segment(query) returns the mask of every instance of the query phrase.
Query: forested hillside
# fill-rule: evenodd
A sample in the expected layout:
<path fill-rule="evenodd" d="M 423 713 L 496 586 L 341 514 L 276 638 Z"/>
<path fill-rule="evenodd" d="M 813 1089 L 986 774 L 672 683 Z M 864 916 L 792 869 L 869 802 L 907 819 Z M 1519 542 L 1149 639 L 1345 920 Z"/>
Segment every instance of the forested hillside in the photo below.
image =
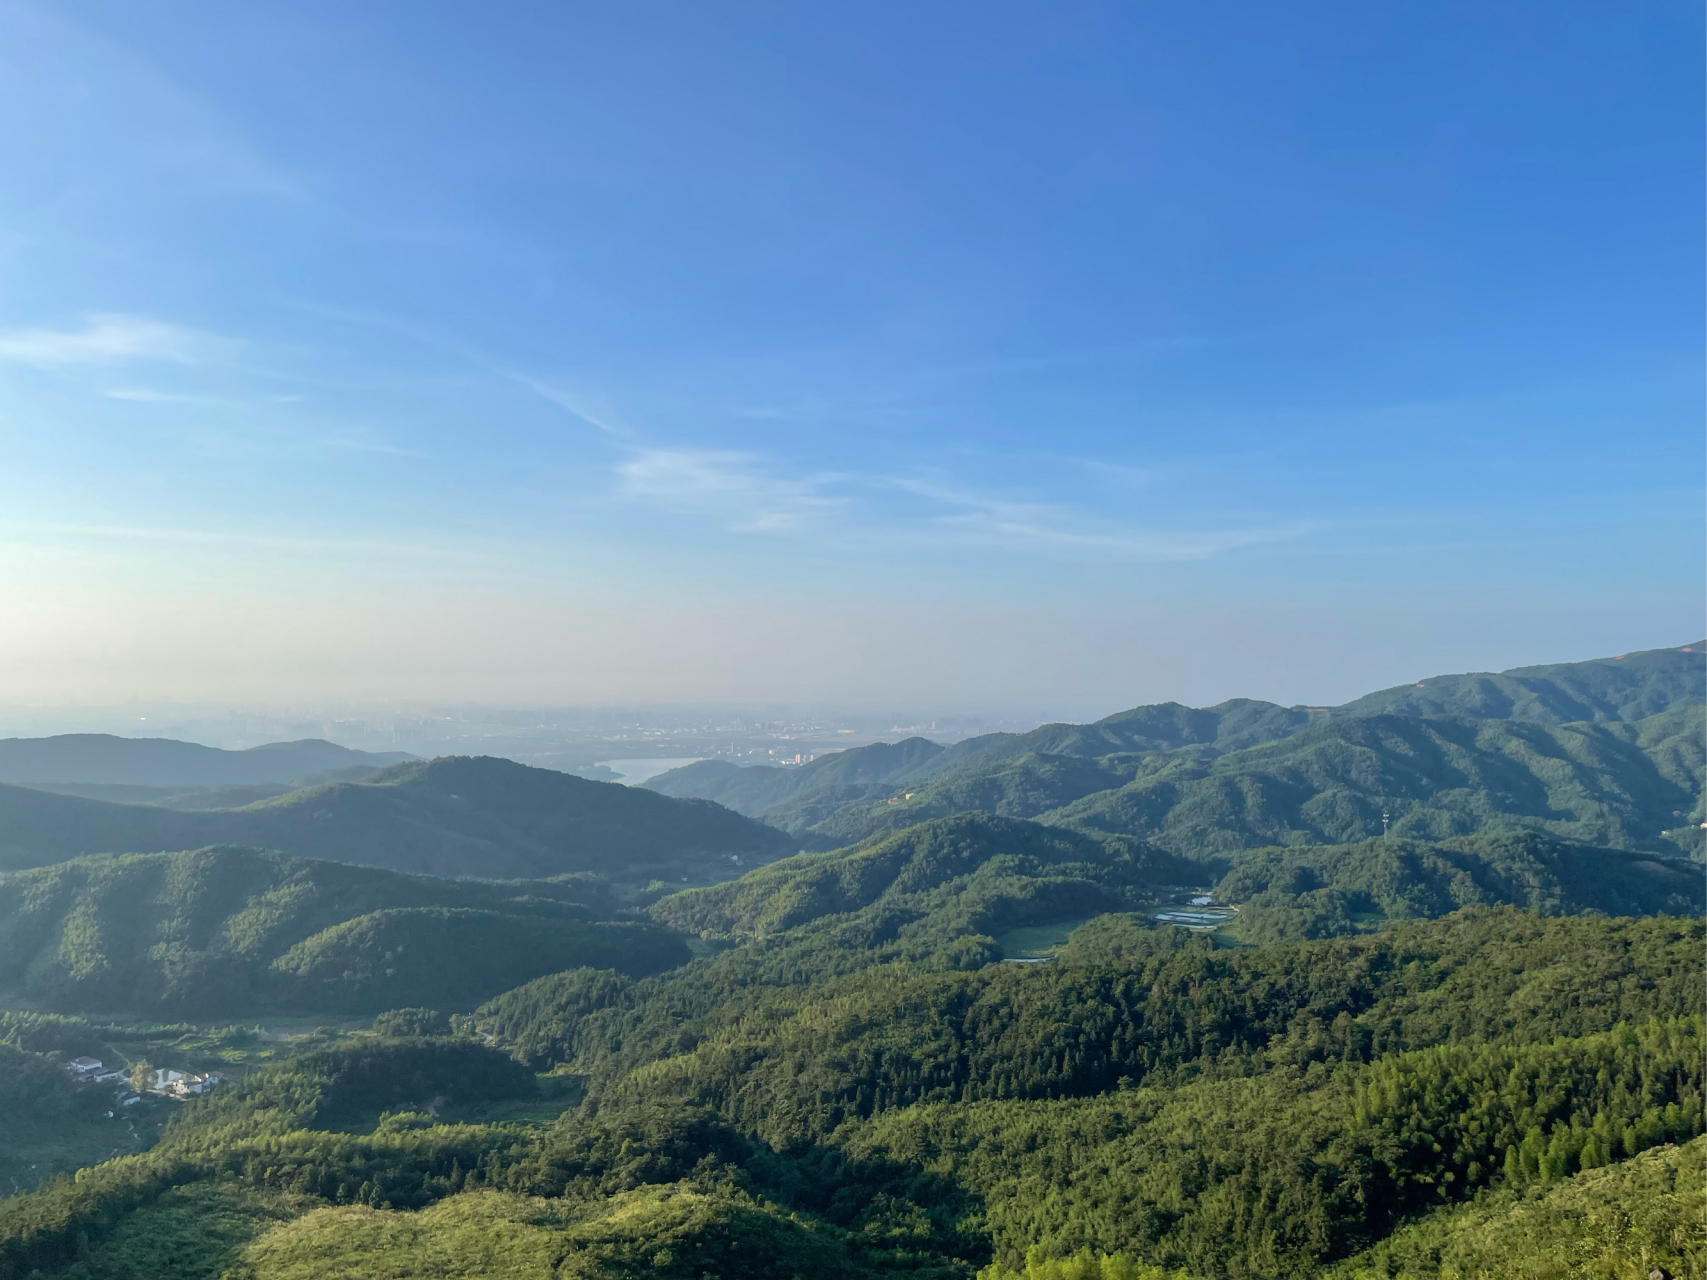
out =
<path fill-rule="evenodd" d="M 1022 888 L 1027 915 L 1047 919 L 1090 914 L 1131 901 L 1150 902 L 1155 886 L 1188 882 L 1202 873 L 1191 864 L 1128 840 L 1100 840 L 988 814 L 969 814 L 927 822 L 842 852 L 800 855 L 717 886 L 673 894 L 652 908 L 654 917 L 677 928 L 700 934 L 773 933 L 825 916 L 931 900 L 933 893 L 998 892 L 997 886 Z"/>
<path fill-rule="evenodd" d="M 1707 640 L 1674 648 L 1650 650 L 1603 659 L 1517 668 L 1505 672 L 1440 676 L 1374 693 L 1332 710 L 1334 716 L 1356 716 L 1370 713 L 1513 720 L 1551 725 L 1593 721 L 1635 721 L 1655 715 L 1681 703 L 1701 703 L 1707 696 Z"/>
<path fill-rule="evenodd" d="M 1527 1275 L 1596 1228 L 1592 1212 L 1613 1197 L 1651 1233 L 1689 1221 L 1679 1146 L 1702 1133 L 1701 925 L 1698 921 L 1574 919 L 1483 909 L 1378 935 L 1227 952 L 1174 930 L 1136 929 L 1112 947 L 1106 928 L 1052 965 L 935 973 L 897 961 L 844 971 L 808 966 L 732 986 L 730 964 L 756 941 L 667 978 L 561 986 L 564 1040 L 547 1054 L 585 1073 L 590 1095 L 552 1124 L 437 1122 L 426 1107 L 522 1106 L 536 1086 L 500 1053 L 465 1041 L 383 1039 L 297 1057 L 255 1073 L 231 1093 L 187 1106 L 153 1149 L 0 1205 L 0 1275 L 306 1277 L 432 1263 L 443 1276 L 709 1274 L 965 1277 L 994 1261 L 1000 1275 L 1076 1280 L 1067 1260 L 1080 1253 L 1097 1277 L 1309 1277 L 1341 1264 L 1354 1275 L 1402 1258 L 1413 1276 L 1436 1276 L 1443 1242 L 1488 1248 L 1490 1223 L 1514 1224 L 1501 1274 Z M 1655 1259 L 1690 1256 L 1668 1235 Z"/>
<path fill-rule="evenodd" d="M 0 786 L 0 866 L 37 866 L 88 853 L 146 852 L 225 844 L 280 850 L 298 855 L 434 875 L 521 878 L 590 871 L 632 880 L 700 872 L 707 859 L 765 858 L 795 851 L 796 843 L 772 829 L 705 801 L 669 799 L 647 791 L 484 757 L 404 763 L 357 782 L 314 787 L 225 812 L 176 812 L 148 805 L 115 805 L 25 788 Z"/>
<path fill-rule="evenodd" d="M 935 817 L 976 810 L 1145 839 L 1192 858 L 1279 842 L 1342 843 L 1381 833 L 1384 812 L 1400 833 L 1428 840 L 1523 828 L 1612 848 L 1701 855 L 1702 787 L 1707 775 L 1707 645 L 1692 645 L 1608 659 L 1484 675 L 1438 677 L 1331 708 L 1288 708 L 1241 699 L 1199 711 L 1173 704 L 1137 708 L 1088 725 L 1048 725 L 1022 735 L 991 735 L 944 747 L 918 739 L 836 753 L 794 771 L 706 762 L 659 776 L 647 785 L 667 795 L 709 797 L 787 831 L 811 847 L 832 848 Z"/>
<path fill-rule="evenodd" d="M 1675 858 L 1621 852 L 1527 833 L 1471 837 L 1431 844 L 1407 839 L 1372 840 L 1349 846 L 1291 846 L 1242 851 L 1231 855 L 1231 869 L 1214 889 L 1215 898 L 1241 906 L 1234 932 L 1244 944 L 1351 935 L 1399 920 L 1435 918 L 1464 906 L 1510 904 L 1547 914 L 1696 915 L 1707 909 L 1707 884 L 1698 865 Z"/>
<path fill-rule="evenodd" d="M 575 883 L 511 885 L 445 881 L 242 849 L 212 848 L 191 853 L 86 857 L 34 870 L 0 873 L 0 989 L 11 989 L 52 1010 L 143 1014 L 167 1018 L 241 1016 L 267 1011 L 373 1012 L 401 1006 L 464 1007 L 544 973 L 590 964 L 645 975 L 686 961 L 686 947 L 667 931 L 635 921 L 608 921 L 578 902 Z"/>
<path fill-rule="evenodd" d="M 1277 743 L 1223 756 L 1207 766 L 1181 764 L 1038 815 L 1045 823 L 1145 837 L 1166 848 L 1199 856 L 1257 845 L 1294 842 L 1342 843 L 1381 833 L 1384 812 L 1396 833 L 1437 840 L 1482 831 L 1532 829 L 1611 848 L 1682 852 L 1683 839 L 1669 834 L 1700 820 L 1704 757 L 1701 707 L 1681 705 L 1644 721 L 1550 727 L 1513 721 L 1425 720 L 1383 715 L 1328 721 Z"/>

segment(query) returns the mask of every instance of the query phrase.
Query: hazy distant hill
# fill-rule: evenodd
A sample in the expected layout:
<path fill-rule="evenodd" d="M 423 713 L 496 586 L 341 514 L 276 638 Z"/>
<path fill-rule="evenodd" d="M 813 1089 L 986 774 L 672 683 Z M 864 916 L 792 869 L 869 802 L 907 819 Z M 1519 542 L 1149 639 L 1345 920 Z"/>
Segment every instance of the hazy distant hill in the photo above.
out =
<path fill-rule="evenodd" d="M 135 739 L 103 734 L 69 734 L 40 738 L 0 739 L 0 783 L 31 785 L 39 783 L 89 783 L 132 786 L 184 788 L 286 782 L 309 775 L 359 766 L 384 767 L 416 758 L 404 752 L 368 753 L 315 739 L 265 745 L 237 752 L 163 738 Z"/>
<path fill-rule="evenodd" d="M 1707 664 L 1704 645 L 1494 674 L 1447 676 L 1373 694 L 1338 708 L 1289 708 L 1240 698 L 1203 710 L 1170 703 L 1132 709 L 1087 725 L 1051 724 L 1024 734 L 994 734 L 945 747 L 920 739 L 849 750 L 793 771 L 705 762 L 656 777 L 647 786 L 673 796 L 706 795 L 794 835 L 809 847 L 830 848 L 948 814 L 977 810 L 1147 838 L 1193 856 L 1288 840 L 1337 843 L 1379 833 L 1384 810 L 1409 834 L 1434 838 L 1502 827 L 1544 830 L 1603 846 L 1699 851 Z"/>
<path fill-rule="evenodd" d="M 336 782 L 361 781 L 380 771 L 381 765 L 354 765 L 302 776 L 285 782 L 264 782 L 192 787 L 90 782 L 30 783 L 36 789 L 121 804 L 147 804 L 182 810 L 202 810 L 238 808 L 294 791 Z"/>
<path fill-rule="evenodd" d="M 1311 721 L 1308 711 L 1237 698 L 1208 709 L 1194 709 L 1171 703 L 1135 708 L 1087 725 L 1049 724 L 1023 734 L 995 733 L 944 746 L 916 736 L 894 744 L 880 743 L 826 755 L 796 770 L 765 766 L 741 768 L 722 761 L 704 761 L 662 774 L 643 785 L 665 795 L 707 798 L 796 834 L 807 833 L 836 810 L 870 801 L 884 801 L 899 788 L 927 785 L 933 779 L 992 771 L 1027 757 L 1066 756 L 1088 759 L 1118 755 L 1137 756 L 1196 744 L 1223 751 L 1285 736 Z M 1120 765 L 1084 778 L 1097 790 L 1131 777 L 1132 760 Z M 943 813 L 979 808 L 1010 812 L 995 805 L 950 802 L 939 807 Z M 1056 789 L 1050 802 L 1027 810 L 1032 814 L 1074 798 Z M 846 832 L 828 830 L 822 834 L 832 841 Z M 935 813 L 912 816 L 904 826 Z"/>
<path fill-rule="evenodd" d="M 31 870 L 0 873 L 0 982 L 53 1009 L 205 1017 L 267 1009 L 368 1012 L 417 1004 L 453 1010 L 548 972 L 585 965 L 646 975 L 687 961 L 682 941 L 654 925 L 598 921 L 588 907 L 562 899 L 573 887 L 452 882 L 241 849 L 211 848 L 191 852 L 85 858 Z"/>
<path fill-rule="evenodd" d="M 592 870 L 625 880 L 669 873 L 696 874 L 706 858 L 773 857 L 795 851 L 797 844 L 781 833 L 707 801 L 670 799 L 644 790 L 588 780 L 499 759 L 457 757 L 399 765 L 363 780 L 294 792 L 239 809 L 181 813 L 149 805 L 117 805 L 19 787 L 0 786 L 0 866 L 34 866 L 88 853 L 161 851 L 219 844 L 241 845 L 339 861 L 435 875 L 523 878 Z"/>

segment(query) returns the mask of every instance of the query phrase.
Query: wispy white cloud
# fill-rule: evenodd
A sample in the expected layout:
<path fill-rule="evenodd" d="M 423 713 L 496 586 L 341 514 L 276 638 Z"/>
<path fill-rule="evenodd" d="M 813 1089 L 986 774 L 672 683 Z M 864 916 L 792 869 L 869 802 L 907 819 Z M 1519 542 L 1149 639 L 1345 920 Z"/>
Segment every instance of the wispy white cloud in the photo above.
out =
<path fill-rule="evenodd" d="M 191 365 L 212 361 L 229 352 L 235 344 L 227 339 L 144 316 L 109 313 L 88 316 L 80 327 L 68 329 L 38 328 L 0 331 L 0 359 L 46 368 L 85 366 L 111 366 L 143 362 L 158 362 Z M 147 399 L 151 393 L 143 391 L 116 398 Z"/>
<path fill-rule="evenodd" d="M 742 532 L 785 533 L 800 530 L 849 509 L 848 499 L 829 490 L 841 477 L 828 474 L 787 476 L 755 455 L 743 452 L 660 448 L 635 449 L 616 467 L 622 496 L 652 503 L 673 512 L 713 517 L 730 529 Z"/>
<path fill-rule="evenodd" d="M 207 398 L 194 395 L 165 392 L 148 388 L 132 387 L 121 387 L 107 390 L 103 394 L 108 398 L 123 401 L 141 403 L 209 403 Z"/>
<path fill-rule="evenodd" d="M 982 491 L 932 477 L 891 477 L 888 483 L 935 506 L 937 511 L 923 515 L 924 523 L 944 535 L 979 544 L 1046 550 L 1095 552 L 1142 560 L 1199 560 L 1241 547 L 1299 537 L 1305 530 L 1302 525 L 1258 526 L 1227 529 L 1162 529 L 1135 525 L 1066 504 L 1033 501 Z"/>
<path fill-rule="evenodd" d="M 613 421 L 609 412 L 604 407 L 591 403 L 590 398 L 537 378 L 511 370 L 503 370 L 504 375 L 600 431 L 615 437 L 627 437 L 632 434 L 627 429 Z"/>
<path fill-rule="evenodd" d="M 1153 561 L 1201 560 L 1246 546 L 1297 538 L 1309 530 L 1298 524 L 1208 528 L 1146 527 L 1077 505 L 987 491 L 932 475 L 890 476 L 841 472 L 796 472 L 754 453 L 646 447 L 633 450 L 616 467 L 619 495 L 677 514 L 702 516 L 730 533 L 810 534 L 821 542 L 866 547 L 903 544 L 916 550 L 979 547 Z"/>

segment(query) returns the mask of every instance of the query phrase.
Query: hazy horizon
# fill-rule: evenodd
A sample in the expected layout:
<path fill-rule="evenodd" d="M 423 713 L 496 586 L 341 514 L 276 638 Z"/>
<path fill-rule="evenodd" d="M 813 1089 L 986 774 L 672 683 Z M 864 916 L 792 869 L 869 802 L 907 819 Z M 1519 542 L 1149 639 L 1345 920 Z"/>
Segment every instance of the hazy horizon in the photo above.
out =
<path fill-rule="evenodd" d="M 0 699 L 0 738 L 47 736 L 65 733 L 106 733 L 135 738 L 167 737 L 222 746 L 251 745 L 297 734 L 383 750 L 385 743 L 362 740 L 367 726 L 436 719 L 451 722 L 513 724 L 531 729 L 536 721 L 610 726 L 627 715 L 659 723 L 687 723 L 698 716 L 753 719 L 804 718 L 858 726 L 859 742 L 917 734 L 946 741 L 995 730 L 1022 731 L 1049 722 L 1093 721 L 1145 703 L 1180 702 L 1192 706 L 1209 706 L 1244 696 L 1286 705 L 1331 706 L 1420 678 L 1547 664 L 1523 662 L 1499 666 L 1418 672 L 1332 699 L 1280 699 L 1247 692 L 1196 700 L 1162 695 L 1108 705 L 1061 703 L 1051 706 L 872 703 L 697 701 L 575 703 L 541 699 L 490 702 L 400 698 L 362 702 L 331 699 L 231 702 L 168 699 L 30 704 Z M 1639 644 L 1620 651 L 1557 659 L 1569 662 L 1675 646 Z M 392 745 L 408 751 L 410 739 L 398 739 Z"/>

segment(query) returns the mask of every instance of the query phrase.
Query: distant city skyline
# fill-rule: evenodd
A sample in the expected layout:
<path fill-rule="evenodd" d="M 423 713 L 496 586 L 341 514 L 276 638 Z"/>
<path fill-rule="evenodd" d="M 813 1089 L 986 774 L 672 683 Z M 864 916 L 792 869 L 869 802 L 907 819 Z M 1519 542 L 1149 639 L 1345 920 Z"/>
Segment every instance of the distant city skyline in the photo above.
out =
<path fill-rule="evenodd" d="M 800 704 L 1092 718 L 1147 701 L 1331 704 L 1427 675 L 1596 657 L 1699 640 L 1703 628 L 1702 15 L 1698 6 L 1363 5 L 794 7 L 252 4 L 68 2 L 0 5 L 0 702 L 88 707 L 141 701 Z"/>

